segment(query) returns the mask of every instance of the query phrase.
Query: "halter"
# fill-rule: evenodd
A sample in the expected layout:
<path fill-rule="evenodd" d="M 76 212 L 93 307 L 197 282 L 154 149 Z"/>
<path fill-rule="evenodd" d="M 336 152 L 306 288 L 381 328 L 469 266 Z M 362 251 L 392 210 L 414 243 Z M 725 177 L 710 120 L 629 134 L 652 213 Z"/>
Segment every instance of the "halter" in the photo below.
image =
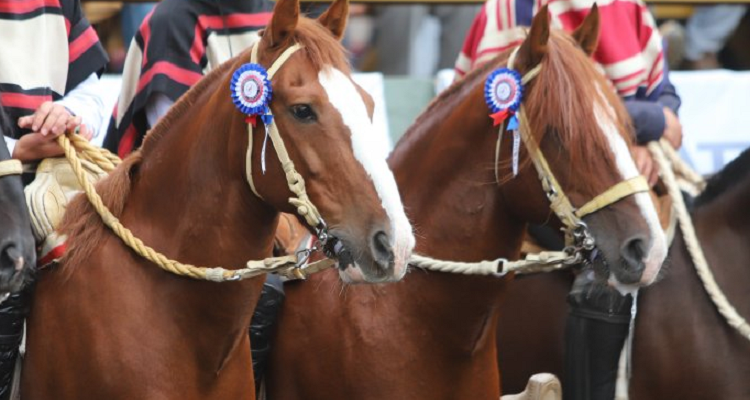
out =
<path fill-rule="evenodd" d="M 18 175 L 22 174 L 23 170 L 22 164 L 19 160 L 13 159 L 8 160 L 0 161 L 0 177 L 11 175 Z"/>
<path fill-rule="evenodd" d="M 295 195 L 287 200 L 295 207 L 297 212 L 309 225 L 315 229 L 321 246 L 325 247 L 329 239 L 327 227 L 318 210 L 307 195 L 304 178 L 297 172 L 281 137 L 269 106 L 266 114 L 272 117 L 267 119 L 266 130 L 266 139 L 270 138 L 284 172 L 289 190 Z M 246 154 L 246 177 L 252 191 L 258 198 L 263 199 L 257 190 L 253 180 L 252 172 L 253 126 L 248 123 L 248 146 Z M 294 44 L 288 48 L 276 59 L 268 70 L 268 81 L 272 79 L 275 74 L 294 53 L 303 47 L 299 44 Z M 258 43 L 251 49 L 251 63 L 258 63 Z M 265 151 L 266 142 L 264 139 L 262 155 Z"/>
<path fill-rule="evenodd" d="M 168 272 L 182 276 L 215 282 L 227 282 L 244 280 L 268 273 L 276 273 L 291 279 L 303 279 L 310 274 L 334 266 L 335 262 L 330 257 L 307 265 L 307 259 L 311 253 L 321 248 L 327 256 L 334 257 L 338 242 L 336 238 L 328 236 L 327 228 L 317 209 L 306 194 L 304 180 L 294 167 L 272 118 L 266 118 L 266 136 L 270 137 L 284 171 L 289 189 L 295 195 L 288 200 L 310 226 L 316 230 L 319 244 L 291 255 L 248 261 L 245 268 L 237 269 L 227 269 L 223 267 L 202 267 L 184 263 L 171 259 L 144 243 L 119 221 L 104 204 L 92 183 L 87 177 L 78 154 L 100 166 L 104 163 L 118 164 L 120 159 L 104 150 L 93 146 L 69 131 L 59 136 L 57 140 L 64 152 L 78 181 L 92 206 L 102 219 L 103 223 L 107 226 L 133 251 Z M 246 177 L 251 189 L 255 195 L 262 199 L 255 187 L 252 177 L 252 169 L 253 127 L 248 125 L 248 147 L 246 155 Z M 299 44 L 295 44 L 284 51 L 268 70 L 269 80 L 290 57 L 293 53 L 302 48 Z M 257 59 L 258 45 L 252 49 L 251 59 L 254 63 Z M 270 116 L 270 107 L 266 112 Z"/>
<path fill-rule="evenodd" d="M 582 206 L 577 209 L 573 206 L 551 170 L 547 161 L 531 133 L 522 102 L 517 113 L 520 136 L 537 171 L 539 179 L 550 203 L 550 208 L 557 216 L 565 227 L 566 252 L 573 254 L 582 261 L 582 252 L 594 250 L 595 241 L 583 219 L 585 217 L 636 193 L 647 192 L 651 189 L 644 177 L 640 175 L 617 183 Z M 521 81 L 525 85 L 541 72 L 541 63 L 523 75 Z M 497 140 L 495 160 L 495 173 L 498 177 L 497 169 L 500 146 L 504 124 L 501 124 Z M 508 61 L 508 68 L 512 70 L 519 48 L 518 46 L 511 54 Z"/>

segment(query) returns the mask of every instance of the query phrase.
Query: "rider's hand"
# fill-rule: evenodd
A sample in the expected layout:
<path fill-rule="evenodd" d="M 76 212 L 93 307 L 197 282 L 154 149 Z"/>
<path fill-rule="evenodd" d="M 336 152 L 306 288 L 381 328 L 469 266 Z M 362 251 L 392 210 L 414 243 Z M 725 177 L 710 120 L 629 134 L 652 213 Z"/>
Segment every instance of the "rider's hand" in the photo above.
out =
<path fill-rule="evenodd" d="M 664 106 L 665 126 L 663 136 L 672 146 L 674 149 L 678 149 L 681 147 L 683 135 L 681 123 L 675 113 L 670 109 Z"/>
<path fill-rule="evenodd" d="M 60 135 L 68 129 L 72 129 L 81 124 L 81 118 L 72 116 L 68 110 L 62 105 L 48 101 L 41 104 L 34 114 L 32 115 L 19 118 L 18 123 L 19 127 L 30 130 L 35 133 L 40 133 L 44 136 L 51 135 L 54 137 Z"/>
<path fill-rule="evenodd" d="M 46 136 L 38 132 L 34 132 L 22 136 L 15 145 L 12 157 L 24 162 L 39 160 L 45 158 L 56 157 L 64 154 L 63 150 L 58 144 L 56 138 L 50 135 Z"/>
<path fill-rule="evenodd" d="M 655 185 L 658 179 L 658 175 L 659 171 L 658 166 L 654 161 L 650 152 L 646 146 L 637 145 L 633 147 L 632 154 L 639 172 L 646 178 L 650 186 Z"/>
<path fill-rule="evenodd" d="M 60 156 L 64 154 L 63 150 L 59 145 L 55 136 L 51 135 L 46 136 L 38 132 L 34 132 L 22 136 L 15 145 L 12 157 L 21 161 L 26 162 Z M 80 124 L 79 134 L 89 140 L 94 136 L 92 130 L 83 124 Z"/>

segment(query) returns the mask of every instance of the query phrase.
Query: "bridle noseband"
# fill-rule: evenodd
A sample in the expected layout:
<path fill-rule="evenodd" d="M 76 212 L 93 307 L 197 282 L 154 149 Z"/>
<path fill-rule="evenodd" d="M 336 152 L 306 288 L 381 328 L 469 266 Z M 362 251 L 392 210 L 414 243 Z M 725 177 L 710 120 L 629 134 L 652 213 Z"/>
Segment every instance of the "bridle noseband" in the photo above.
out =
<path fill-rule="evenodd" d="M 585 217 L 634 194 L 648 192 L 650 188 L 645 178 L 640 175 L 617 183 L 579 208 L 574 207 L 556 178 L 532 134 L 525 114 L 522 102 L 517 113 L 520 136 L 536 169 L 544 191 L 550 203 L 550 208 L 562 222 L 564 226 L 563 230 L 565 234 L 566 252 L 575 257 L 576 263 L 585 260 L 584 253 L 588 253 L 595 249 L 596 242 L 583 219 Z M 522 76 L 522 83 L 526 84 L 539 74 L 541 70 L 541 63 Z M 500 142 L 505 127 L 502 123 L 497 139 L 495 167 L 497 173 Z M 511 54 L 508 61 L 508 68 L 512 70 L 519 46 Z"/>

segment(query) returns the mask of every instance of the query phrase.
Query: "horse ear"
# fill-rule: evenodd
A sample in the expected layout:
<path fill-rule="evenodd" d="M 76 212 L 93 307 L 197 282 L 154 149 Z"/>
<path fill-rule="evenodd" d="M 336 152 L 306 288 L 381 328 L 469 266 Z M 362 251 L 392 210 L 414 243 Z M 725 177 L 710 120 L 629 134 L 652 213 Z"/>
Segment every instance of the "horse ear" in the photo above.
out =
<path fill-rule="evenodd" d="M 590 57 L 596 49 L 598 44 L 600 21 L 598 7 L 595 2 L 589 13 L 578 28 L 573 32 L 572 36 L 584 52 Z"/>
<path fill-rule="evenodd" d="M 279 0 L 275 6 L 273 15 L 271 21 L 263 33 L 262 40 L 270 48 L 274 48 L 283 44 L 289 39 L 296 28 L 299 19 L 300 9 L 299 0 Z"/>
<path fill-rule="evenodd" d="M 548 7 L 546 5 L 541 8 L 533 19 L 530 30 L 527 37 L 521 45 L 517 57 L 518 61 L 514 69 L 526 71 L 534 67 L 541 62 L 547 52 L 547 45 L 550 33 L 550 27 Z"/>
<path fill-rule="evenodd" d="M 327 10 L 318 18 L 318 22 L 325 27 L 330 30 L 334 37 L 340 40 L 343 36 L 348 18 L 349 0 L 335 0 Z"/>

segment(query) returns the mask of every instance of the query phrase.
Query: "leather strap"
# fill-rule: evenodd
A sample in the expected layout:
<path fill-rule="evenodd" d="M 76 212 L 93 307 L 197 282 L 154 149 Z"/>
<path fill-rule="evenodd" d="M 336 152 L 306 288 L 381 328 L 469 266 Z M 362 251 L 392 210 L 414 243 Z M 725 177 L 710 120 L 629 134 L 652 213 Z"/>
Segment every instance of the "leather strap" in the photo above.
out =
<path fill-rule="evenodd" d="M 312 227 L 317 227 L 321 224 L 322 220 L 318 210 L 308 197 L 304 179 L 296 170 L 278 130 L 274 120 L 265 128 L 280 161 L 290 190 L 296 197 L 289 197 L 289 203 L 296 207 L 297 212 Z M 268 79 L 271 80 L 275 74 L 281 67 L 294 53 L 303 47 L 298 44 L 294 44 L 285 50 L 274 62 L 268 70 Z M 254 184 L 252 176 L 252 154 L 253 144 L 252 137 L 253 130 L 252 126 L 248 125 L 249 146 L 246 155 L 246 176 L 252 191 L 261 198 Z M 258 63 L 258 51 L 259 45 L 256 44 L 251 51 L 251 63 Z M 272 112 L 269 106 L 268 114 L 272 116 Z"/>
<path fill-rule="evenodd" d="M 22 174 L 23 170 L 22 164 L 19 160 L 13 159 L 0 161 L 0 177 L 11 175 L 18 175 Z"/>
<path fill-rule="evenodd" d="M 582 218 L 603 208 L 617 202 L 630 195 L 643 192 L 649 192 L 650 188 L 645 178 L 641 175 L 622 181 L 611 187 L 606 191 L 597 196 L 581 207 L 575 213 L 577 217 Z"/>

